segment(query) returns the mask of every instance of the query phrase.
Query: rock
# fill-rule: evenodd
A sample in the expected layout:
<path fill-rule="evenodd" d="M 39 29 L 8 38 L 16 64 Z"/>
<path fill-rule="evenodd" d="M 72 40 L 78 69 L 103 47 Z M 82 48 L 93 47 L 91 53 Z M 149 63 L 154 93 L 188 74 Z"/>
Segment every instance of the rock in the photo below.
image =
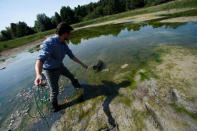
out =
<path fill-rule="evenodd" d="M 173 102 L 177 102 L 180 101 L 180 97 L 178 92 L 177 89 L 172 89 L 171 92 L 171 99 Z"/>
<path fill-rule="evenodd" d="M 107 69 L 103 69 L 102 72 L 109 72 L 110 71 L 108 67 Z"/>
<path fill-rule="evenodd" d="M 93 65 L 93 70 L 97 71 L 101 71 L 103 67 L 103 61 L 99 60 L 98 60 L 96 64 Z"/>
<path fill-rule="evenodd" d="M 163 130 L 163 126 L 162 126 L 158 116 L 157 115 L 148 103 L 146 103 L 148 102 L 144 103 L 148 114 L 151 116 L 151 119 L 155 128 L 161 130 Z"/>
<path fill-rule="evenodd" d="M 0 70 L 2 70 L 6 69 L 6 67 L 2 67 L 1 69 L 0 67 Z"/>
<path fill-rule="evenodd" d="M 121 69 L 124 69 L 128 67 L 128 64 L 125 64 L 121 66 Z"/>

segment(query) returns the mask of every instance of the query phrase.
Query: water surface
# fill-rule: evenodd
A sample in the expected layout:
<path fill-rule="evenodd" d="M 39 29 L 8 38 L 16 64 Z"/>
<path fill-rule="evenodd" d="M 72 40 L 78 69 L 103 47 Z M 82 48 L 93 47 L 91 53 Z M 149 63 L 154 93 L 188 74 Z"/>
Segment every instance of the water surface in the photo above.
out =
<path fill-rule="evenodd" d="M 167 24 L 156 24 L 150 25 L 142 23 L 143 24 L 137 24 L 127 23 L 125 24 L 108 25 L 99 27 L 93 27 L 76 31 L 73 34 L 71 41 L 69 42 L 69 46 L 75 55 L 80 59 L 86 63 L 91 67 L 97 60 L 102 60 L 105 64 L 105 68 L 109 68 L 109 72 L 105 72 L 95 73 L 91 68 L 86 71 L 79 65 L 73 62 L 67 57 L 64 59 L 64 63 L 77 78 L 82 82 L 87 82 L 93 84 L 100 84 L 104 80 L 113 81 L 114 77 L 119 74 L 127 71 L 132 68 L 138 67 L 141 64 L 146 64 L 146 62 L 154 56 L 154 48 L 160 45 L 166 44 L 171 45 L 177 45 L 184 46 L 190 48 L 197 48 L 197 23 Z M 16 94 L 23 89 L 28 89 L 32 87 L 35 76 L 34 67 L 38 51 L 32 52 L 24 51 L 13 58 L 11 63 L 7 65 L 6 69 L 0 71 L 0 116 L 0 125 L 11 112 L 17 110 L 16 105 L 17 101 L 14 101 Z M 68 81 L 66 78 L 62 77 L 60 82 L 60 86 L 65 88 L 67 92 L 71 92 L 72 86 L 66 87 Z M 129 64 L 129 67 L 126 69 L 119 68 L 124 64 Z"/>

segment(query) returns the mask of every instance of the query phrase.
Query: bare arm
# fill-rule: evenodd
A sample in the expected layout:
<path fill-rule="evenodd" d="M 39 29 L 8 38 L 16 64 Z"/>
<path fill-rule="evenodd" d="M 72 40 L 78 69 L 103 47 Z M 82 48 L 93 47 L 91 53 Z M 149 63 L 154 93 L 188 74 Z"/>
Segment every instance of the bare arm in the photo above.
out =
<path fill-rule="evenodd" d="M 84 67 L 86 69 L 88 69 L 88 66 L 82 62 L 77 58 L 75 56 L 71 58 L 73 59 L 72 60 Z"/>
<path fill-rule="evenodd" d="M 36 78 L 34 82 L 35 85 L 42 85 L 42 74 L 41 76 L 43 66 L 43 62 L 41 60 L 37 60 L 35 66 Z"/>
<path fill-rule="evenodd" d="M 41 75 L 43 66 L 43 64 L 41 60 L 37 60 L 36 63 L 35 67 L 36 75 L 36 76 Z"/>

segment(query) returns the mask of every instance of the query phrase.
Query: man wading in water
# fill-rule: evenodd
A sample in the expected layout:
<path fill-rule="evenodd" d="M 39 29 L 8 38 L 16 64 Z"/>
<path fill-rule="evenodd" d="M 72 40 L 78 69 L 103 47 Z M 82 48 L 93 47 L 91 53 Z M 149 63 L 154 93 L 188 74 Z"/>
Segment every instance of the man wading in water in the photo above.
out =
<path fill-rule="evenodd" d="M 48 84 L 50 88 L 50 102 L 53 113 L 59 111 L 58 103 L 57 98 L 59 91 L 58 82 L 60 75 L 63 75 L 69 78 L 71 81 L 76 90 L 80 92 L 83 91 L 80 86 L 78 80 L 74 78 L 73 74 L 63 65 L 63 60 L 66 54 L 67 55 L 72 59 L 72 60 L 81 65 L 87 70 L 88 66 L 75 57 L 72 52 L 69 48 L 67 44 L 66 45 L 65 40 L 67 40 L 70 38 L 71 32 L 73 29 L 72 27 L 63 22 L 57 26 L 57 30 L 56 31 L 57 35 L 52 37 L 45 40 L 41 46 L 41 49 L 35 65 L 36 77 L 35 82 L 34 80 L 35 85 L 42 85 L 42 77 L 41 72 L 42 74 L 42 69 L 44 69 L 44 73 L 46 77 Z"/>

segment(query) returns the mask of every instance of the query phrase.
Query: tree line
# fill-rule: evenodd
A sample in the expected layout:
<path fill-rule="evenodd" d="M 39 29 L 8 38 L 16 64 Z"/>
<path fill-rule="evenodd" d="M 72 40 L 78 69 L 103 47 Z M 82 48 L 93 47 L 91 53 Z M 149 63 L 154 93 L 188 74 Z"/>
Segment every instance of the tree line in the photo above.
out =
<path fill-rule="evenodd" d="M 0 41 L 4 41 L 9 40 L 28 35 L 33 34 L 39 32 L 41 32 L 55 28 L 57 24 L 63 21 L 69 24 L 72 24 L 104 16 L 118 13 L 144 7 L 147 6 L 151 6 L 159 4 L 170 1 L 173 1 L 171 0 L 101 0 L 98 2 L 89 4 L 81 6 L 79 5 L 73 9 L 71 9 L 68 5 L 67 7 L 63 6 L 60 10 L 60 12 L 55 12 L 53 16 L 51 17 L 46 16 L 46 14 L 38 14 L 36 19 L 35 21 L 34 28 L 29 26 L 24 22 L 19 21 L 18 23 L 11 23 L 9 27 L 6 27 L 6 29 L 1 31 L 0 36 Z"/>

